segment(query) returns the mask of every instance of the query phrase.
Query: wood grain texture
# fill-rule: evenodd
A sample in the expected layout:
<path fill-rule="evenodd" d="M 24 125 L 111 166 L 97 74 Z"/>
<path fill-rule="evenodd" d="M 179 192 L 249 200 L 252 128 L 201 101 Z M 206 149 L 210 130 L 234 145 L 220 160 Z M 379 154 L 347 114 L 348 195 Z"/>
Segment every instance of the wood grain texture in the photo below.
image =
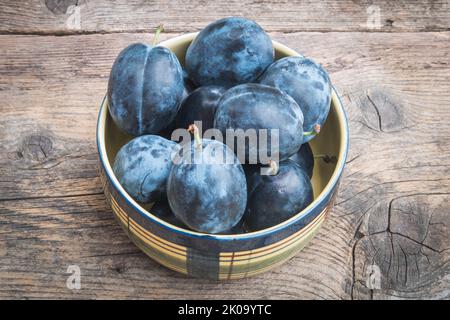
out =
<path fill-rule="evenodd" d="M 58 34 L 109 32 L 147 32 L 162 22 L 169 32 L 182 32 L 199 30 L 212 21 L 227 16 L 245 16 L 256 20 L 268 31 L 296 32 L 303 31 L 381 31 L 385 32 L 400 31 L 448 31 L 450 27 L 450 4 L 448 0 L 425 1 L 421 0 L 409 1 L 401 1 L 383 0 L 374 2 L 370 0 L 357 1 L 351 0 L 338 1 L 334 0 L 319 1 L 307 0 L 283 1 L 263 0 L 251 1 L 247 0 L 193 1 L 178 0 L 174 1 L 166 1 L 118 0 L 114 1 L 98 0 L 43 0 L 22 2 L 5 0 L 0 8 L 0 32 L 12 33 Z"/>
<path fill-rule="evenodd" d="M 95 140 L 96 117 L 105 91 L 110 67 L 117 53 L 130 42 L 148 40 L 148 35 L 137 33 L 56 36 L 0 35 L 0 103 L 2 114 L 0 126 L 0 298 L 250 298 L 315 299 L 450 298 L 449 228 L 450 174 L 450 64 L 448 57 L 450 50 L 450 32 L 405 33 L 313 32 L 282 33 L 274 32 L 273 38 L 315 59 L 324 65 L 341 95 L 350 121 L 351 147 L 348 161 L 335 208 L 315 239 L 300 253 L 289 262 L 273 271 L 253 278 L 223 283 L 185 278 L 156 264 L 132 245 L 113 218 L 101 191 L 98 173 Z M 68 265 L 80 265 L 82 275 L 80 291 L 66 289 Z M 165 34 L 164 39 L 177 34 Z"/>

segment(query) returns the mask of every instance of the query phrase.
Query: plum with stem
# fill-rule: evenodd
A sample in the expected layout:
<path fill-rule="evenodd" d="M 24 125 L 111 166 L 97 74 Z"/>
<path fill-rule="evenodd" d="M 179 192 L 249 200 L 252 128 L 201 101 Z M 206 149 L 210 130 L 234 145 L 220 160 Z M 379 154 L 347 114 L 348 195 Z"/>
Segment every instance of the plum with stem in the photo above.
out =
<path fill-rule="evenodd" d="M 170 206 L 176 217 L 192 229 L 200 232 L 213 233 L 219 233 L 230 229 L 240 222 L 245 210 L 247 197 L 245 176 L 241 165 L 231 150 L 224 144 L 216 140 L 201 139 L 198 128 L 191 124 L 190 129 L 194 134 L 195 140 L 184 144 L 174 159 L 174 163 L 169 175 L 167 186 L 167 195 Z"/>
<path fill-rule="evenodd" d="M 303 127 L 305 132 L 311 132 L 305 138 L 305 142 L 311 141 L 315 135 L 319 133 L 327 118 L 330 108 L 332 88 L 329 76 L 322 66 L 311 59 L 298 56 L 292 56 L 283 58 L 271 64 L 258 80 L 259 83 L 276 87 L 290 95 L 297 103 L 300 107 L 304 116 L 304 122 Z"/>
<path fill-rule="evenodd" d="M 265 175 L 251 175 L 249 183 L 251 187 L 248 197 L 248 202 L 246 212 L 244 218 L 244 225 L 251 231 L 256 231 L 274 226 L 292 217 L 308 206 L 313 200 L 313 189 L 309 178 L 306 172 L 296 163 L 291 160 L 287 160 L 278 164 L 271 160 L 270 165 L 269 174 Z"/>
<path fill-rule="evenodd" d="M 158 27 L 153 45 L 141 43 L 131 44 L 120 53 L 113 64 L 109 78 L 107 94 L 110 114 L 117 126 L 123 131 L 134 136 L 146 134 L 156 134 L 167 126 L 175 117 L 183 95 L 184 86 L 182 68 L 175 54 L 167 48 L 156 46 L 158 36 L 163 27 Z"/>

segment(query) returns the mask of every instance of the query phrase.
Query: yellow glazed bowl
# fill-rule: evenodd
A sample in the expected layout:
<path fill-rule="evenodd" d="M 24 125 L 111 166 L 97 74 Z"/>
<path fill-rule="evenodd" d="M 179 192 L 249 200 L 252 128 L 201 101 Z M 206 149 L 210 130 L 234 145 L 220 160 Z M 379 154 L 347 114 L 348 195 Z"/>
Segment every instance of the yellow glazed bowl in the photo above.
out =
<path fill-rule="evenodd" d="M 237 279 L 264 272 L 290 259 L 308 243 L 317 232 L 332 207 L 346 159 L 349 141 L 348 126 L 344 109 L 334 88 L 333 90 L 330 113 L 319 135 L 310 142 L 314 154 L 325 154 L 336 157 L 337 161 L 329 162 L 316 158 L 312 180 L 314 192 L 314 200 L 307 208 L 283 223 L 260 231 L 236 235 L 215 235 L 199 233 L 174 226 L 154 216 L 149 208 L 141 205 L 131 198 L 119 183 L 113 172 L 112 167 L 117 151 L 132 138 L 119 130 L 113 122 L 108 111 L 108 103 L 105 97 L 100 109 L 97 130 L 97 142 L 100 161 L 101 176 L 105 194 L 115 216 L 131 240 L 152 259 L 171 269 L 189 276 L 214 279 Z M 183 65 L 186 49 L 197 34 L 190 33 L 162 42 L 160 45 L 171 49 Z M 297 52 L 273 40 L 277 59 L 287 56 L 299 55 Z"/>

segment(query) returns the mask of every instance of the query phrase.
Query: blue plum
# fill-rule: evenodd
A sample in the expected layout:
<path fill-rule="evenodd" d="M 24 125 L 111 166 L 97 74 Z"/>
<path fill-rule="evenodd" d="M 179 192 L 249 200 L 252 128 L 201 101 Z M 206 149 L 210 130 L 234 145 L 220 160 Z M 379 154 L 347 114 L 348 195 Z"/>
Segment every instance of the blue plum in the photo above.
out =
<path fill-rule="evenodd" d="M 306 172 L 296 163 L 290 160 L 286 160 L 281 162 L 277 165 L 272 161 L 273 171 L 270 175 L 254 176 L 250 184 L 253 185 L 251 192 L 249 192 L 246 212 L 244 216 L 244 225 L 251 231 L 255 231 L 260 230 L 274 226 L 292 217 L 308 206 L 313 200 L 313 189 L 309 178 Z"/>
<path fill-rule="evenodd" d="M 191 229 L 187 226 L 176 217 L 171 209 L 167 199 L 165 199 L 157 202 L 152 206 L 150 212 L 154 215 L 168 223 L 184 229 L 190 230 Z M 242 219 L 233 227 L 225 231 L 218 233 L 221 234 L 225 234 L 229 235 L 236 234 L 241 234 L 246 232 L 243 225 L 243 221 Z"/>
<path fill-rule="evenodd" d="M 265 32 L 256 22 L 240 17 L 229 17 L 214 22 L 205 27 L 197 36 L 188 48 L 186 55 L 186 68 L 191 78 L 197 86 L 210 85 L 220 85 L 228 87 L 238 84 L 250 82 L 254 81 L 274 60 L 274 51 L 271 39 Z"/>
<path fill-rule="evenodd" d="M 287 94 L 276 88 L 259 84 L 243 84 L 227 90 L 219 102 L 215 116 L 214 123 L 214 127 L 220 130 L 225 137 L 228 129 L 241 129 L 245 131 L 249 129 L 256 129 L 259 136 L 258 143 L 245 143 L 245 146 L 241 143 L 237 145 L 236 152 L 239 155 L 245 153 L 245 159 L 239 159 L 243 162 L 253 164 L 256 159 L 258 163 L 263 163 L 267 164 L 268 160 L 262 158 L 263 155 L 273 159 L 278 156 L 280 160 L 284 160 L 297 152 L 303 142 L 303 115 L 301 110 L 295 101 Z M 277 129 L 279 136 L 279 147 L 272 150 L 272 129 Z M 266 142 L 260 134 L 262 129 L 268 130 L 266 147 L 260 142 Z M 226 139 L 230 140 L 228 136 Z"/>
<path fill-rule="evenodd" d="M 217 108 L 218 102 L 226 90 L 224 87 L 216 86 L 205 86 L 198 88 L 189 95 L 182 103 L 175 120 L 175 128 L 183 128 L 187 129 L 189 125 L 197 121 L 202 121 L 202 129 L 201 127 L 202 134 L 207 130 L 213 127 L 214 116 Z"/>
<path fill-rule="evenodd" d="M 242 218 L 235 226 L 230 229 L 219 233 L 219 234 L 224 235 L 231 235 L 242 234 L 247 232 L 244 227 L 243 220 Z"/>
<path fill-rule="evenodd" d="M 304 132 L 318 132 L 326 120 L 330 109 L 332 86 L 328 75 L 321 65 L 308 58 L 293 56 L 280 59 L 271 65 L 258 80 L 259 83 L 276 87 L 282 90 L 288 94 L 295 100 L 302 110 L 304 117 L 304 125 L 303 123 Z M 314 134 L 305 137 L 305 143 L 314 138 Z"/>
<path fill-rule="evenodd" d="M 308 143 L 304 143 L 296 153 L 292 155 L 289 159 L 295 162 L 301 166 L 307 173 L 310 178 L 312 178 L 314 165 L 314 157 L 311 148 Z"/>
<path fill-rule="evenodd" d="M 147 44 L 135 43 L 124 49 L 117 57 L 112 67 L 109 80 L 107 93 L 109 105 L 109 111 L 116 125 L 123 131 L 134 136 L 146 134 L 156 134 L 169 124 L 175 117 L 183 95 L 184 86 L 182 68 L 177 58 L 169 49 L 161 47 L 153 47 Z"/>
<path fill-rule="evenodd" d="M 198 128 L 194 132 L 196 141 L 185 143 L 178 153 L 170 173 L 167 184 L 167 195 L 170 206 L 176 217 L 192 229 L 200 232 L 213 233 L 219 233 L 231 229 L 241 220 L 245 210 L 247 197 L 246 182 L 245 176 L 241 165 L 231 150 L 225 145 L 219 141 L 199 138 Z"/>
<path fill-rule="evenodd" d="M 181 228 L 187 228 L 187 226 L 180 221 L 174 214 L 171 209 L 167 199 L 163 199 L 163 200 L 158 201 L 151 207 L 150 212 L 154 215 L 163 220 L 166 222 Z"/>
<path fill-rule="evenodd" d="M 137 201 L 143 203 L 150 203 L 165 197 L 167 180 L 172 164 L 172 156 L 179 148 L 176 143 L 154 135 L 144 135 L 133 139 L 123 146 L 116 155 L 113 167 L 113 170 L 118 180 L 125 190 Z"/>

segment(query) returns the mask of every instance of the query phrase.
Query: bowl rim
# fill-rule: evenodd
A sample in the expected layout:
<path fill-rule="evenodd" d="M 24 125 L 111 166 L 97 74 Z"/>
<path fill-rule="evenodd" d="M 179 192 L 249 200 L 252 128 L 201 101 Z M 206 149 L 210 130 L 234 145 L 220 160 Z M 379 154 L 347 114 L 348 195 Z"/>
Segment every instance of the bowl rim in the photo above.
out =
<path fill-rule="evenodd" d="M 304 209 L 289 219 L 269 228 L 242 234 L 208 234 L 185 229 L 172 225 L 157 217 L 145 209 L 128 194 L 118 181 L 113 171 L 107 156 L 105 141 L 105 127 L 108 108 L 107 103 L 107 96 L 104 97 L 100 107 L 96 131 L 97 147 L 101 164 L 107 177 L 119 193 L 128 204 L 142 216 L 154 223 L 156 223 L 171 231 L 190 237 L 198 237 L 219 240 L 245 240 L 267 235 L 281 230 L 297 222 L 307 215 L 333 191 L 341 176 L 344 168 L 348 153 L 349 143 L 349 130 L 347 116 L 341 100 L 334 86 L 332 86 L 332 104 L 336 105 L 336 110 L 339 126 L 341 132 L 340 143 L 342 147 L 340 149 L 336 166 L 331 177 L 323 189 L 314 201 Z M 194 39 L 198 32 L 181 35 L 167 40 L 160 43 L 159 46 L 170 47 Z M 302 56 L 298 52 L 272 39 L 274 49 L 288 56 Z"/>

